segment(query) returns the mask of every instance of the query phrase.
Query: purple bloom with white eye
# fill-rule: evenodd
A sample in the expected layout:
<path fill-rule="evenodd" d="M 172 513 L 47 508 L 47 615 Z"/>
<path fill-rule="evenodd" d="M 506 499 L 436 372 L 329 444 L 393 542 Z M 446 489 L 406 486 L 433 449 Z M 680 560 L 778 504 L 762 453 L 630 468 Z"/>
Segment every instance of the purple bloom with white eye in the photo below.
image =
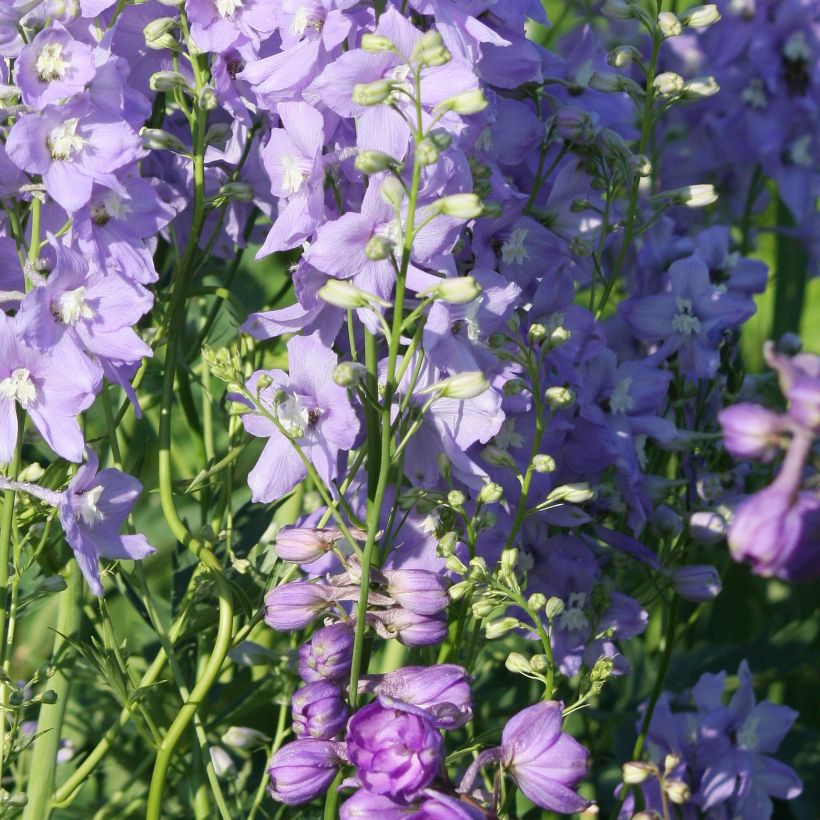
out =
<path fill-rule="evenodd" d="M 92 404 L 99 387 L 99 379 L 91 375 L 86 358 L 76 347 L 66 340 L 61 340 L 52 348 L 44 353 L 24 343 L 19 322 L 0 312 L 0 462 L 7 463 L 12 460 L 18 433 L 17 405 L 26 412 L 52 450 L 69 461 L 80 462 L 83 456 L 84 442 L 77 416 Z"/>
<path fill-rule="evenodd" d="M 522 290 L 514 283 L 509 282 L 493 271 L 475 269 L 470 273 L 483 290 L 477 298 L 465 304 L 434 303 L 430 309 L 424 329 L 423 343 L 425 351 L 431 362 L 437 366 L 454 372 L 480 370 L 486 374 L 497 372 L 501 366 L 498 358 L 490 348 L 488 341 L 490 336 L 503 328 Z"/>
<path fill-rule="evenodd" d="M 438 773 L 444 759 L 444 746 L 443 739 L 428 715 L 420 708 L 382 696 L 378 700 L 362 708 L 350 719 L 346 741 L 349 759 L 356 768 L 356 777 L 368 791 L 401 800 L 411 800 L 430 784 Z"/>
<path fill-rule="evenodd" d="M 23 115 L 12 127 L 6 145 L 8 156 L 17 166 L 28 173 L 41 175 L 48 194 L 70 213 L 83 207 L 90 200 L 94 181 L 106 187 L 120 187 L 114 172 L 137 159 L 140 144 L 137 135 L 123 119 L 93 108 L 87 100 L 81 99 L 64 106 L 47 105 L 40 112 Z"/>
<path fill-rule="evenodd" d="M 118 178 L 120 190 L 113 190 L 96 184 L 88 203 L 73 214 L 72 234 L 78 247 L 86 254 L 95 256 L 102 264 L 110 262 L 125 276 L 143 285 L 157 280 L 151 248 L 148 242 L 165 228 L 185 206 L 185 200 L 169 185 L 156 178 L 147 179 L 130 174 Z"/>
<path fill-rule="evenodd" d="M 138 480 L 113 468 L 98 471 L 97 457 L 89 451 L 87 463 L 80 467 L 62 497 L 58 511 L 61 524 L 80 568 L 91 590 L 98 596 L 104 595 L 99 572 L 99 562 L 101 558 L 125 560 L 141 560 L 155 552 L 143 534 L 121 535 L 120 530 L 142 490 L 142 486 Z"/>
<path fill-rule="evenodd" d="M 241 417 L 246 430 L 253 435 L 268 438 L 268 442 L 248 478 L 255 502 L 269 502 L 285 494 L 307 475 L 307 468 L 290 439 L 297 444 L 325 482 L 329 484 L 338 474 L 337 457 L 339 450 L 349 450 L 353 445 L 360 425 L 345 389 L 334 382 L 332 376 L 338 360 L 336 354 L 323 344 L 317 332 L 308 337 L 295 337 L 288 342 L 289 375 L 280 370 L 264 372 L 272 384 L 259 391 L 259 400 L 268 412 L 277 419 L 282 429 L 269 418 L 258 412 L 247 412 Z M 258 370 L 249 381 L 247 387 L 252 395 L 256 395 L 258 382 L 263 372 Z"/>
<path fill-rule="evenodd" d="M 261 159 L 270 179 L 272 193 L 282 201 L 278 215 L 257 256 L 261 258 L 274 252 L 294 248 L 311 235 L 324 217 L 324 170 L 321 157 L 324 140 L 324 121 L 322 115 L 313 107 L 303 102 L 282 102 L 276 108 L 284 127 L 272 129 L 269 139 L 261 151 Z"/>
<path fill-rule="evenodd" d="M 292 697 L 293 723 L 293 732 L 298 736 L 328 740 L 334 737 L 344 728 L 348 714 L 340 689 L 328 681 L 315 681 L 307 684 L 295 692 Z"/>
<path fill-rule="evenodd" d="M 401 668 L 385 674 L 373 684 L 368 683 L 366 689 L 419 707 L 428 713 L 438 727 L 447 730 L 459 728 L 472 719 L 472 701 L 469 676 L 464 668 L 452 664 L 438 664 L 431 667 L 414 666 Z"/>
<path fill-rule="evenodd" d="M 104 270 L 96 266 L 90 268 L 86 259 L 70 249 L 55 243 L 53 249 L 57 261 L 45 282 L 27 295 L 17 314 L 24 339 L 40 350 L 48 350 L 63 338 L 91 356 L 94 363 L 105 360 L 115 364 L 134 363 L 152 355 L 151 348 L 137 335 L 132 326 L 149 310 L 153 302 L 151 294 L 135 282 L 130 282 L 112 270 Z"/>
<path fill-rule="evenodd" d="M 618 305 L 623 317 L 637 338 L 645 342 L 657 342 L 659 346 L 652 356 L 657 360 L 677 354 L 682 371 L 691 378 L 711 378 L 716 372 L 719 362 L 719 347 L 722 333 L 743 323 L 755 312 L 755 306 L 750 298 L 731 294 L 717 288 L 710 282 L 708 267 L 698 256 L 675 261 L 670 267 L 668 274 L 668 289 L 662 293 L 638 299 L 628 299 Z"/>
<path fill-rule="evenodd" d="M 309 802 L 326 791 L 335 777 L 338 770 L 346 761 L 344 744 L 326 740 L 306 738 L 294 741 L 285 745 L 275 753 L 268 764 L 267 770 L 270 780 L 268 791 L 272 798 L 287 805 L 298 805 Z"/>
<path fill-rule="evenodd" d="M 318 629 L 308 642 L 299 649 L 299 673 L 303 680 L 310 682 L 324 679 L 336 681 L 341 681 L 348 677 L 352 660 L 352 652 L 354 640 L 353 631 L 348 624 L 338 623 Z"/>
<path fill-rule="evenodd" d="M 21 52 L 15 64 L 14 79 L 20 90 L 23 101 L 26 105 L 36 108 L 72 97 L 82 92 L 95 75 L 94 59 L 91 48 L 85 44 L 74 39 L 59 23 L 55 22 L 50 27 L 39 32 L 33 40 Z"/>
<path fill-rule="evenodd" d="M 186 11 L 190 22 L 191 36 L 199 48 L 207 52 L 222 53 L 238 42 L 249 42 L 258 46 L 260 35 L 267 35 L 274 31 L 277 23 L 277 12 L 278 0 L 185 0 Z"/>

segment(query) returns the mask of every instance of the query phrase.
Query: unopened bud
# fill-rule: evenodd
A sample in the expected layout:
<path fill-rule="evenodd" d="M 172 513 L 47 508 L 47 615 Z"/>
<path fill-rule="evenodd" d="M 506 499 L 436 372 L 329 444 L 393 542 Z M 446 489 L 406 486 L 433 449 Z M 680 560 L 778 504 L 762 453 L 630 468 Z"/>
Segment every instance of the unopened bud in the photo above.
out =
<path fill-rule="evenodd" d="M 656 773 L 656 769 L 652 764 L 638 761 L 626 762 L 622 767 L 622 780 L 627 785 L 637 785 L 644 782 L 651 776 Z"/>
<path fill-rule="evenodd" d="M 663 96 L 669 97 L 678 95 L 683 91 L 685 83 L 683 77 L 674 72 L 663 72 L 656 77 L 653 82 L 653 86 L 658 93 Z"/>
<path fill-rule="evenodd" d="M 622 78 L 618 74 L 594 71 L 590 76 L 588 82 L 588 87 L 602 92 L 611 93 L 619 92 L 623 90 Z"/>
<path fill-rule="evenodd" d="M 544 339 L 547 335 L 547 328 L 542 323 L 533 323 L 528 330 L 528 337 L 531 341 L 538 342 Z"/>
<path fill-rule="evenodd" d="M 717 6 L 714 3 L 705 5 L 692 7 L 681 14 L 680 18 L 682 23 L 687 26 L 695 28 L 704 28 L 709 26 L 720 20 L 721 16 Z"/>
<path fill-rule="evenodd" d="M 547 389 L 544 395 L 545 399 L 552 409 L 563 409 L 572 405 L 576 399 L 573 391 L 567 387 L 555 386 Z"/>
<path fill-rule="evenodd" d="M 442 128 L 436 128 L 431 131 L 427 138 L 431 141 L 440 152 L 448 149 L 452 143 L 452 136 L 449 132 Z"/>
<path fill-rule="evenodd" d="M 485 627 L 485 634 L 488 640 L 491 640 L 499 638 L 521 625 L 517 618 L 507 616 L 487 623 Z"/>
<path fill-rule="evenodd" d="M 537 592 L 530 595 L 527 601 L 527 605 L 532 611 L 537 612 L 544 608 L 547 602 L 547 597 L 542 593 Z"/>
<path fill-rule="evenodd" d="M 438 551 L 440 555 L 446 558 L 454 554 L 458 539 L 457 532 L 449 531 L 442 536 L 438 543 Z"/>
<path fill-rule="evenodd" d="M 668 201 L 688 207 L 695 208 L 708 206 L 717 200 L 718 196 L 712 184 L 697 184 L 661 192 L 650 197 L 650 201 Z"/>
<path fill-rule="evenodd" d="M 502 572 L 511 572 L 515 567 L 517 563 L 519 553 L 517 548 L 507 548 L 502 551 L 499 561 Z"/>
<path fill-rule="evenodd" d="M 476 218 L 481 215 L 483 210 L 481 201 L 477 195 L 473 193 L 461 193 L 443 197 L 435 202 L 431 207 L 435 209 L 440 213 L 444 215 L 466 220 Z"/>
<path fill-rule="evenodd" d="M 541 674 L 546 673 L 552 665 L 547 656 L 543 654 L 536 654 L 530 660 L 530 666 L 533 671 Z"/>
<path fill-rule="evenodd" d="M 428 166 L 437 162 L 439 158 L 439 150 L 430 138 L 425 138 L 419 142 L 416 148 L 416 158 L 421 166 Z"/>
<path fill-rule="evenodd" d="M 393 85 L 392 81 L 383 79 L 368 83 L 358 83 L 354 85 L 352 96 L 352 100 L 355 104 L 367 107 L 378 105 L 383 103 L 390 97 L 393 92 Z"/>
<path fill-rule="evenodd" d="M 494 504 L 499 502 L 503 496 L 503 488 L 499 485 L 493 482 L 488 482 L 483 486 L 478 495 L 478 501 L 483 504 Z"/>
<path fill-rule="evenodd" d="M 684 804 L 691 798 L 691 789 L 683 780 L 667 780 L 664 784 L 664 789 L 670 801 L 676 804 Z"/>
<path fill-rule="evenodd" d="M 169 17 L 156 18 L 146 25 L 143 30 L 144 39 L 147 47 L 153 50 L 177 49 L 179 45 L 176 39 L 170 32 L 177 27 L 177 19 Z"/>
<path fill-rule="evenodd" d="M 641 54 L 634 46 L 620 45 L 609 51 L 607 57 L 607 63 L 611 66 L 617 68 L 624 68 L 630 66 L 632 63 L 641 59 Z"/>
<path fill-rule="evenodd" d="M 458 508 L 462 507 L 466 500 L 464 493 L 458 490 L 453 490 L 448 493 L 447 500 L 448 505 L 454 508 Z"/>
<path fill-rule="evenodd" d="M 547 497 L 547 503 L 581 503 L 594 497 L 594 490 L 590 488 L 587 483 L 579 482 L 562 485 L 551 491 Z"/>
<path fill-rule="evenodd" d="M 522 654 L 517 652 L 511 652 L 504 663 L 507 669 L 515 674 L 529 674 L 531 671 L 530 661 Z"/>
<path fill-rule="evenodd" d="M 562 345 L 570 339 L 571 333 L 568 329 L 561 326 L 559 326 L 550 332 L 549 344 L 552 349 L 556 348 Z"/>
<path fill-rule="evenodd" d="M 451 600 L 456 601 L 460 600 L 473 588 L 474 584 L 472 580 L 466 580 L 464 581 L 458 582 L 450 586 L 448 590 L 448 594 Z"/>
<path fill-rule="evenodd" d="M 382 53 L 395 51 L 395 47 L 391 40 L 384 36 L 371 33 L 364 33 L 361 38 L 360 47 L 365 51 L 371 53 Z"/>
<path fill-rule="evenodd" d="M 430 295 L 436 300 L 452 304 L 463 304 L 473 301 L 482 293 L 482 288 L 472 276 L 460 276 L 446 279 L 424 292 Z"/>
<path fill-rule="evenodd" d="M 420 66 L 433 67 L 444 65 L 452 59 L 452 55 L 445 46 L 442 38 L 438 31 L 431 29 L 423 34 L 414 47 L 411 57 L 411 62 Z"/>
<path fill-rule="evenodd" d="M 143 144 L 147 149 L 154 150 L 170 150 L 182 154 L 190 153 L 184 143 L 177 137 L 161 129 L 151 128 L 142 128 L 141 135 Z"/>
<path fill-rule="evenodd" d="M 254 194 L 252 186 L 246 182 L 238 181 L 232 181 L 220 186 L 219 193 L 223 196 L 229 199 L 239 202 L 249 202 L 253 200 Z"/>
<path fill-rule="evenodd" d="M 58 697 L 57 693 L 53 690 L 48 689 L 43 692 L 39 697 L 40 703 L 47 705 L 52 705 L 58 703 Z"/>
<path fill-rule="evenodd" d="M 482 452 L 482 458 L 488 463 L 495 466 L 506 467 L 513 469 L 517 469 L 517 465 L 514 458 L 505 450 L 494 445 L 487 445 Z"/>
<path fill-rule="evenodd" d="M 479 88 L 471 91 L 463 92 L 446 99 L 436 107 L 438 109 L 449 110 L 461 115 L 469 115 L 481 112 L 487 107 L 488 103 L 483 93 Z"/>
<path fill-rule="evenodd" d="M 652 165 L 650 160 L 645 154 L 634 154 L 629 159 L 629 165 L 633 174 L 638 177 L 647 177 L 651 175 L 652 171 Z"/>
<path fill-rule="evenodd" d="M 565 609 L 565 605 L 562 599 L 556 596 L 551 596 L 547 601 L 544 608 L 545 613 L 549 621 L 552 621 L 560 615 Z"/>
<path fill-rule="evenodd" d="M 601 12 L 608 18 L 616 20 L 628 20 L 634 18 L 635 14 L 633 7 L 624 0 L 605 0 L 601 8 Z"/>
<path fill-rule="evenodd" d="M 175 88 L 189 88 L 188 80 L 184 75 L 179 72 L 167 70 L 165 71 L 158 71 L 151 75 L 149 79 L 149 86 L 151 90 L 159 92 L 171 91 Z"/>
<path fill-rule="evenodd" d="M 666 774 L 670 773 L 680 763 L 681 759 L 680 755 L 672 753 L 665 755 L 664 762 L 664 770 Z"/>
<path fill-rule="evenodd" d="M 678 36 L 683 32 L 683 27 L 677 16 L 673 12 L 664 11 L 659 14 L 658 19 L 658 28 L 665 38 L 669 38 Z"/>
<path fill-rule="evenodd" d="M 204 111 L 212 111 L 216 109 L 219 104 L 219 100 L 215 88 L 210 85 L 205 85 L 200 90 L 197 96 L 197 106 Z"/>
<path fill-rule="evenodd" d="M 373 304 L 379 304 L 385 307 L 389 306 L 389 303 L 372 294 L 366 292 L 343 280 L 330 279 L 318 292 L 319 298 L 337 307 L 348 309 L 356 309 L 369 307 Z"/>
<path fill-rule="evenodd" d="M 345 361 L 336 365 L 333 372 L 332 377 L 335 384 L 344 387 L 351 387 L 360 383 L 364 377 L 366 370 L 363 364 L 356 362 L 351 362 Z"/>
<path fill-rule="evenodd" d="M 483 619 L 489 616 L 497 605 L 492 601 L 484 598 L 472 602 L 471 607 L 473 617 L 477 620 Z"/>
<path fill-rule="evenodd" d="M 209 127 L 205 137 L 205 144 L 224 148 L 231 135 L 231 129 L 229 123 L 215 123 Z"/>
<path fill-rule="evenodd" d="M 373 174 L 381 172 L 398 165 L 397 161 L 386 153 L 375 150 L 365 150 L 358 153 L 354 161 L 355 168 L 365 174 Z"/>
<path fill-rule="evenodd" d="M 508 397 L 519 395 L 523 392 L 526 387 L 525 383 L 522 379 L 514 378 L 504 383 L 502 390 L 503 394 Z"/>
<path fill-rule="evenodd" d="M 452 572 L 459 575 L 463 575 L 467 572 L 468 568 L 454 553 L 446 557 L 445 565 L 448 571 Z"/>
<path fill-rule="evenodd" d="M 683 91 L 685 96 L 697 99 L 710 97 L 717 93 L 721 88 L 713 76 L 707 76 L 693 79 L 685 83 Z"/>
<path fill-rule="evenodd" d="M 462 400 L 472 399 L 484 393 L 490 386 L 489 382 L 481 371 L 467 371 L 441 380 L 421 391 L 422 394 L 437 393 L 442 397 L 452 398 Z"/>
<path fill-rule="evenodd" d="M 368 241 L 365 246 L 365 254 L 371 261 L 381 261 L 390 257 L 394 247 L 393 241 L 386 237 L 379 234 L 374 234 Z"/>

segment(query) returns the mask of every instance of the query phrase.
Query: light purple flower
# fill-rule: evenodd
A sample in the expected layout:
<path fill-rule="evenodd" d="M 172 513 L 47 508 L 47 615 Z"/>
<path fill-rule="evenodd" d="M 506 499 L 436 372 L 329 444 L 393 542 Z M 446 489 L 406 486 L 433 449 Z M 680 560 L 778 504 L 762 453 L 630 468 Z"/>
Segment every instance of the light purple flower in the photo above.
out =
<path fill-rule="evenodd" d="M 744 458 L 770 462 L 781 452 L 782 438 L 787 426 L 782 417 L 763 407 L 748 403 L 739 403 L 721 410 L 717 417 L 723 430 L 724 445 L 729 453 L 737 458 Z"/>
<path fill-rule="evenodd" d="M 327 740 L 331 739 L 343 729 L 347 721 L 348 712 L 339 688 L 328 681 L 315 681 L 307 684 L 295 692 L 292 697 L 293 723 L 293 733 L 300 737 L 309 737 Z"/>
<path fill-rule="evenodd" d="M 348 624 L 338 623 L 318 629 L 309 641 L 299 649 L 299 673 L 303 680 L 310 682 L 324 679 L 336 681 L 344 680 L 349 674 L 352 658 L 353 632 Z"/>
<path fill-rule="evenodd" d="M 98 472 L 98 462 L 95 455 L 89 451 L 87 463 L 80 467 L 63 495 L 59 509 L 59 517 L 68 542 L 89 587 L 98 596 L 104 595 L 100 579 L 99 562 L 101 558 L 114 559 L 141 560 L 156 551 L 142 534 L 120 535 L 120 530 L 142 490 L 142 485 L 133 477 L 111 468 Z"/>
<path fill-rule="evenodd" d="M 329 484 L 338 474 L 337 457 L 339 450 L 348 450 L 353 446 L 359 427 L 359 422 L 348 398 L 347 391 L 332 380 L 333 372 L 338 360 L 336 354 L 323 344 L 317 332 L 308 337 L 295 337 L 288 342 L 289 375 L 280 370 L 264 372 L 272 383 L 259 391 L 259 399 L 267 411 L 278 419 L 279 424 L 298 445 L 324 481 Z M 253 435 L 268 438 L 268 442 L 248 478 L 255 502 L 269 502 L 285 494 L 307 475 L 307 468 L 295 447 L 275 423 L 259 412 L 253 411 L 242 416 L 245 429 Z M 249 381 L 246 388 L 255 396 L 262 372 L 258 370 Z M 281 390 L 285 399 L 277 403 L 276 399 Z"/>
<path fill-rule="evenodd" d="M 340 766 L 345 762 L 344 751 L 344 744 L 311 738 L 297 740 L 287 744 L 275 753 L 268 764 L 267 770 L 270 780 L 268 791 L 272 798 L 287 805 L 298 805 L 308 802 L 325 792 L 335 777 Z"/>
<path fill-rule="evenodd" d="M 421 709 L 383 696 L 379 700 L 363 707 L 350 718 L 346 740 L 348 755 L 352 764 L 356 767 L 356 777 L 363 786 L 371 792 L 402 800 L 411 800 L 435 778 L 443 762 L 444 743 L 429 716 Z"/>

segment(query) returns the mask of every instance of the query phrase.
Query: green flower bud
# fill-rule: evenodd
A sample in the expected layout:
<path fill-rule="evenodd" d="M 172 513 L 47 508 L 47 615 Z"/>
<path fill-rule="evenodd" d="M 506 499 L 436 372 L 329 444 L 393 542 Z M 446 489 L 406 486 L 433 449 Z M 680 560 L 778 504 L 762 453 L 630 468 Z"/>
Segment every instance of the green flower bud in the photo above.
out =
<path fill-rule="evenodd" d="M 664 11 L 659 14 L 658 19 L 658 28 L 665 38 L 669 38 L 681 35 L 683 28 L 681 23 L 677 16 L 671 12 Z"/>
<path fill-rule="evenodd" d="M 691 789 L 683 780 L 673 780 L 664 781 L 664 789 L 670 801 L 676 804 L 684 804 L 691 798 Z"/>
<path fill-rule="evenodd" d="M 247 183 L 239 181 L 232 181 L 220 186 L 219 193 L 223 196 L 238 202 L 249 202 L 253 200 L 254 194 L 252 186 Z"/>
<path fill-rule="evenodd" d="M 443 197 L 435 202 L 431 207 L 444 215 L 466 220 L 479 217 L 482 213 L 482 205 L 481 201 L 477 195 L 473 193 L 461 193 Z"/>
<path fill-rule="evenodd" d="M 485 634 L 488 640 L 493 640 L 501 637 L 513 629 L 520 627 L 521 623 L 515 617 L 507 616 L 487 623 L 485 627 Z"/>
<path fill-rule="evenodd" d="M 446 559 L 445 565 L 448 570 L 449 571 L 459 575 L 463 575 L 468 571 L 468 567 L 454 554 L 450 554 Z"/>
<path fill-rule="evenodd" d="M 685 83 L 683 77 L 674 72 L 664 72 L 656 76 L 653 82 L 653 86 L 659 94 L 666 97 L 670 97 L 678 95 L 683 91 Z"/>
<path fill-rule="evenodd" d="M 383 201 L 395 210 L 400 210 L 405 194 L 404 189 L 400 180 L 392 176 L 387 176 L 382 182 L 380 188 L 380 196 Z"/>
<path fill-rule="evenodd" d="M 560 486 L 551 491 L 547 497 L 547 504 L 558 503 L 581 503 L 594 497 L 594 490 L 589 487 L 588 483 L 573 483 Z"/>
<path fill-rule="evenodd" d="M 478 495 L 478 501 L 483 504 L 494 504 L 499 502 L 503 496 L 503 488 L 499 485 L 493 482 L 487 482 L 481 489 Z"/>
<path fill-rule="evenodd" d="M 683 93 L 688 98 L 700 99 L 712 96 L 720 91 L 720 87 L 713 76 L 706 76 L 708 77 L 695 78 L 685 83 Z"/>
<path fill-rule="evenodd" d="M 530 666 L 533 672 L 541 674 L 546 673 L 552 665 L 546 655 L 542 654 L 536 654 L 530 660 Z"/>
<path fill-rule="evenodd" d="M 457 532 L 449 531 L 443 535 L 439 541 L 437 550 L 440 555 L 446 558 L 454 554 L 458 539 Z"/>
<path fill-rule="evenodd" d="M 471 608 L 473 616 L 476 620 L 480 620 L 489 616 L 496 606 L 494 602 L 485 598 L 474 601 L 471 605 Z"/>
<path fill-rule="evenodd" d="M 545 399 L 552 409 L 563 409 L 571 406 L 575 400 L 574 392 L 570 389 L 566 387 L 555 386 L 557 387 L 551 387 L 546 390 L 544 395 Z"/>
<path fill-rule="evenodd" d="M 378 304 L 388 308 L 390 303 L 360 289 L 345 280 L 330 279 L 318 292 L 319 298 L 337 307 L 348 309 L 354 309 L 370 307 L 374 304 Z"/>
<path fill-rule="evenodd" d="M 363 50 L 369 53 L 382 53 L 395 51 L 395 45 L 387 37 L 371 33 L 362 34 L 360 46 Z"/>
<path fill-rule="evenodd" d="M 333 372 L 332 377 L 335 384 L 344 387 L 351 387 L 360 383 L 366 374 L 366 368 L 361 363 L 344 361 L 336 365 Z"/>
<path fill-rule="evenodd" d="M 654 774 L 658 774 L 653 764 L 637 761 L 625 763 L 622 767 L 622 779 L 625 785 L 637 785 L 645 781 Z"/>
<path fill-rule="evenodd" d="M 419 162 L 423 166 L 431 165 L 437 162 L 439 157 L 439 150 L 430 138 L 425 138 L 419 142 L 416 148 L 416 156 Z"/>
<path fill-rule="evenodd" d="M 537 592 L 530 595 L 527 601 L 527 605 L 533 612 L 537 612 L 544 608 L 547 602 L 546 596 L 542 593 Z"/>
<path fill-rule="evenodd" d="M 393 92 L 393 81 L 383 79 L 368 83 L 358 83 L 354 85 L 352 96 L 352 100 L 355 104 L 367 107 L 378 105 L 384 103 L 390 96 Z"/>
<path fill-rule="evenodd" d="M 143 34 L 147 47 L 153 50 L 163 50 L 167 49 L 178 50 L 179 44 L 175 38 L 171 33 L 178 25 L 177 19 L 168 17 L 154 19 L 143 28 Z"/>
<path fill-rule="evenodd" d="M 365 150 L 358 153 L 354 161 L 354 164 L 357 170 L 368 175 L 382 172 L 399 164 L 394 158 L 383 152 L 375 150 Z"/>
<path fill-rule="evenodd" d="M 186 146 L 180 139 L 161 129 L 149 128 L 143 128 L 140 133 L 142 138 L 143 144 L 148 150 L 170 150 L 176 153 L 187 155 L 189 152 Z"/>
<path fill-rule="evenodd" d="M 537 454 L 533 459 L 532 463 L 534 471 L 541 474 L 554 472 L 557 468 L 557 466 L 554 458 L 547 454 Z"/>
<path fill-rule="evenodd" d="M 188 79 L 184 75 L 179 72 L 167 70 L 168 71 L 158 71 L 151 75 L 149 79 L 149 86 L 153 91 L 160 92 L 170 91 L 176 88 L 189 89 Z"/>
<path fill-rule="evenodd" d="M 450 110 L 460 115 L 469 115 L 481 112 L 487 107 L 488 103 L 483 93 L 479 88 L 471 91 L 463 92 L 446 99 L 436 107 L 436 110 Z"/>
<path fill-rule="evenodd" d="M 531 671 L 530 663 L 523 654 L 516 652 L 511 652 L 504 663 L 507 669 L 515 674 L 521 674 L 528 675 Z"/>
<path fill-rule="evenodd" d="M 466 500 L 465 494 L 458 490 L 453 490 L 448 493 L 447 500 L 448 505 L 454 508 L 461 508 Z"/>
<path fill-rule="evenodd" d="M 438 31 L 431 29 L 423 34 L 421 38 L 417 41 L 411 56 L 411 62 L 418 65 L 430 67 L 440 66 L 449 62 L 452 58 L 452 56 L 445 46 L 442 38 Z"/>
<path fill-rule="evenodd" d="M 695 28 L 704 28 L 709 26 L 720 20 L 721 16 L 717 6 L 714 3 L 705 5 L 692 7 L 681 14 L 681 21 L 684 25 Z"/>

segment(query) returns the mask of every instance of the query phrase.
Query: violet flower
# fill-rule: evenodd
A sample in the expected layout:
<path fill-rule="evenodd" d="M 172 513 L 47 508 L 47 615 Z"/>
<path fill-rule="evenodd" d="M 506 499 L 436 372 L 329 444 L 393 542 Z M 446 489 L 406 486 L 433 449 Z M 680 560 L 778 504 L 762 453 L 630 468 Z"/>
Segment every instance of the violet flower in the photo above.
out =
<path fill-rule="evenodd" d="M 348 677 L 352 660 L 353 631 L 349 625 L 341 623 L 323 627 L 316 631 L 308 642 L 299 649 L 299 675 L 307 682 L 322 680 L 341 681 Z"/>
<path fill-rule="evenodd" d="M 362 708 L 350 719 L 346 741 L 349 759 L 356 768 L 356 777 L 368 791 L 389 796 L 402 801 L 411 800 L 435 778 L 443 762 L 444 746 L 442 738 L 431 719 L 423 709 L 380 695 L 379 700 Z"/>
<path fill-rule="evenodd" d="M 111 467 L 98 472 L 98 462 L 95 455 L 89 451 L 87 463 L 80 467 L 62 497 L 58 510 L 61 524 L 83 575 L 94 594 L 103 596 L 103 588 L 100 580 L 99 563 L 101 558 L 114 559 L 141 560 L 156 551 L 142 534 L 122 535 L 119 532 L 142 489 L 140 481 Z"/>
<path fill-rule="evenodd" d="M 293 719 L 293 731 L 296 736 L 330 740 L 344 728 L 348 714 L 340 689 L 329 682 L 320 680 L 306 684 L 292 695 Z"/>
<path fill-rule="evenodd" d="M 298 739 L 285 745 L 275 753 L 268 764 L 267 770 L 270 780 L 268 791 L 272 798 L 287 805 L 298 805 L 309 802 L 326 791 L 335 777 L 340 766 L 346 761 L 344 744 L 326 740 L 311 739 Z"/>

